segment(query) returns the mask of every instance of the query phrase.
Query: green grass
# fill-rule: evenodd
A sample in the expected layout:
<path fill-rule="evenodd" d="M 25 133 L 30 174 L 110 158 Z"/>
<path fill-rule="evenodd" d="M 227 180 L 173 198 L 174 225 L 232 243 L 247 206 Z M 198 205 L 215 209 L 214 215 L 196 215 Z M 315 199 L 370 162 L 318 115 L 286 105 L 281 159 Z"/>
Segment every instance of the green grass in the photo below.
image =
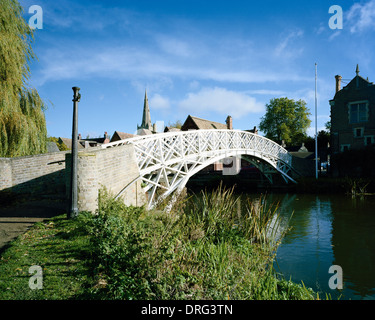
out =
<path fill-rule="evenodd" d="M 265 210 L 265 199 L 257 203 L 249 203 L 246 213 L 238 213 L 237 198 L 232 191 L 220 188 L 212 193 L 204 193 L 187 201 L 178 201 L 168 214 L 161 210 L 148 211 L 143 208 L 128 207 L 119 201 L 115 201 L 105 192 L 101 192 L 98 216 L 82 212 L 76 220 L 67 220 L 64 215 L 37 224 L 13 243 L 2 255 L 0 266 L 0 299 L 123 299 L 127 300 L 178 299 L 256 299 L 313 299 L 317 296 L 309 289 L 277 276 L 271 267 L 280 238 L 274 239 L 272 235 L 277 227 L 277 205 Z M 43 267 L 43 290 L 31 290 L 28 285 L 30 277 L 28 270 L 33 264 Z"/>
<path fill-rule="evenodd" d="M 92 285 L 93 277 L 91 273 L 90 258 L 89 236 L 83 228 L 82 219 L 75 221 L 66 219 L 65 215 L 36 224 L 24 234 L 18 237 L 0 257 L 0 299 L 6 300 L 15 299 L 19 300 L 34 299 L 71 299 L 85 294 L 87 287 Z M 29 279 L 33 275 L 29 273 L 29 268 L 35 265 L 42 267 L 43 277 L 43 290 L 30 290 L 29 285 Z"/>

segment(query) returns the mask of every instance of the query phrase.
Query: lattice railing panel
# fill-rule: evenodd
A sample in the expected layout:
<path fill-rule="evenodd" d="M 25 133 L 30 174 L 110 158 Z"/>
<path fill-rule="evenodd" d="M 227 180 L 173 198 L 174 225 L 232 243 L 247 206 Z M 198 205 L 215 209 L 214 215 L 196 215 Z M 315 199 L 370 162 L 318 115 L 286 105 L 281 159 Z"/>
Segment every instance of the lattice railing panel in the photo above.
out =
<path fill-rule="evenodd" d="M 191 176 L 207 165 L 226 157 L 244 154 L 263 160 L 283 175 L 285 179 L 294 180 L 288 175 L 291 170 L 292 157 L 284 148 L 272 141 L 259 135 L 248 132 L 236 130 L 195 130 L 191 131 L 164 133 L 137 137 L 108 144 L 101 146 L 106 148 L 127 144 L 133 144 L 140 174 L 139 178 L 146 184 L 145 191 L 149 192 L 149 204 L 150 208 L 155 202 L 156 189 L 165 190 L 163 197 L 169 194 L 175 190 L 183 187 Z"/>

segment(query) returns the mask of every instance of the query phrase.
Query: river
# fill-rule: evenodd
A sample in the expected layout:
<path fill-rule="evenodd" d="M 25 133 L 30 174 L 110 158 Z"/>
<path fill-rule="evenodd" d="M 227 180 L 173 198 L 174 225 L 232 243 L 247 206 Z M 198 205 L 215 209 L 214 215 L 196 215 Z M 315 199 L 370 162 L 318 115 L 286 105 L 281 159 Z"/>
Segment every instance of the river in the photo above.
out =
<path fill-rule="evenodd" d="M 276 260 L 274 264 L 276 271 L 282 273 L 286 279 L 290 278 L 295 282 L 304 284 L 320 293 L 320 297 L 324 299 L 328 293 L 332 299 L 350 300 L 375 299 L 375 196 L 369 196 L 364 198 L 339 195 L 277 194 L 268 194 L 267 203 L 279 203 L 281 223 L 282 228 L 291 228 L 283 239 L 277 251 Z M 332 265 L 341 267 L 343 289 L 330 288 L 329 283 L 330 278 L 339 276 L 339 273 L 328 273 Z M 258 198 L 260 194 L 248 194 L 250 198 L 254 199 Z"/>

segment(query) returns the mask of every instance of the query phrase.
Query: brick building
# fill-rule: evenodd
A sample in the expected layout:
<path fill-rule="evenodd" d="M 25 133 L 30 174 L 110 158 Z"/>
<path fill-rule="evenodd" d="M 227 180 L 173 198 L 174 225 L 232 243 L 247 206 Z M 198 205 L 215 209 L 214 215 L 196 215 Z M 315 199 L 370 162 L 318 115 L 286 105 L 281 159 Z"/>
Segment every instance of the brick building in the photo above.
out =
<path fill-rule="evenodd" d="M 341 88 L 342 77 L 336 74 L 336 92 L 333 99 L 329 101 L 331 108 L 331 146 L 332 154 L 337 154 L 349 150 L 358 150 L 375 143 L 375 85 L 367 79 L 365 79 L 359 75 L 359 69 L 357 64 L 356 75 L 345 87 Z"/>

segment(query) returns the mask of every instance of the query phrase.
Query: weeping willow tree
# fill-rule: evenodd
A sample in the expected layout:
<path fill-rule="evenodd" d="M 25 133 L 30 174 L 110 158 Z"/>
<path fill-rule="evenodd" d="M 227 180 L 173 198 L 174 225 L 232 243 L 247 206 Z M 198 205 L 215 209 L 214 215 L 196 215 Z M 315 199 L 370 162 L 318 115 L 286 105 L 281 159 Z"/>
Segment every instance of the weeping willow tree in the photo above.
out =
<path fill-rule="evenodd" d="M 23 9 L 17 0 L 0 0 L 0 157 L 13 157 L 43 153 L 47 151 L 47 133 L 45 117 L 44 113 L 45 109 L 45 105 L 36 90 L 28 86 L 27 82 L 30 75 L 29 61 L 36 58 L 32 50 L 31 44 L 33 40 L 33 32 L 23 17 Z"/>

